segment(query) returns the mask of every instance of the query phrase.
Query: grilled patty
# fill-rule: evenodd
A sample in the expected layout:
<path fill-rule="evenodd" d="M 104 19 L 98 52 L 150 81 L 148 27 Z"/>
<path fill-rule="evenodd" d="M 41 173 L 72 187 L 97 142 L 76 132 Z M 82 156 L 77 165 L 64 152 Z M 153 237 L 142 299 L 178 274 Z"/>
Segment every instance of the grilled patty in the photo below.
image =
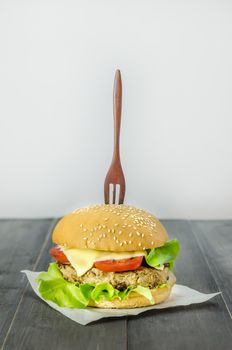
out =
<path fill-rule="evenodd" d="M 60 264 L 59 262 L 58 266 L 65 279 L 71 282 L 86 283 L 90 283 L 97 284 L 106 282 L 111 284 L 115 288 L 121 290 L 125 289 L 129 286 L 133 286 L 135 287 L 138 285 L 145 287 L 154 288 L 159 285 L 167 283 L 169 271 L 168 267 L 166 267 L 162 270 L 156 270 L 155 268 L 151 268 L 142 266 L 138 269 L 134 271 L 118 272 L 105 272 L 98 269 L 94 267 L 87 272 L 82 276 L 78 277 L 74 268 L 70 265 Z"/>

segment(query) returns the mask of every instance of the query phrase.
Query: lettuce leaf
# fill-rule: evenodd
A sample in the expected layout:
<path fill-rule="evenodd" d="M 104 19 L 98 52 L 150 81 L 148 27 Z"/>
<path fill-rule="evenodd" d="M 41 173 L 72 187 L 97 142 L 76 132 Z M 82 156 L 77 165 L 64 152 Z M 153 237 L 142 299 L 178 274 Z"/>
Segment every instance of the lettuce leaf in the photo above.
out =
<path fill-rule="evenodd" d="M 155 304 L 155 302 L 150 289 L 142 286 L 137 286 L 133 291 L 141 295 L 142 295 L 149 300 L 151 304 Z"/>
<path fill-rule="evenodd" d="M 93 289 L 90 296 L 91 299 L 97 302 L 99 302 L 103 299 L 110 301 L 118 297 L 118 292 L 111 284 L 107 283 L 102 283 L 97 285 L 93 288 Z"/>
<path fill-rule="evenodd" d="M 131 286 L 121 292 L 108 283 L 103 283 L 95 285 L 93 284 L 81 284 L 69 282 L 64 279 L 56 263 L 51 263 L 47 272 L 41 272 L 37 278 L 38 288 L 41 295 L 44 299 L 54 302 L 61 307 L 76 308 L 86 308 L 90 300 L 93 300 L 98 303 L 103 299 L 111 301 L 118 297 L 122 300 L 126 299 L 129 295 L 133 291 L 143 296 L 149 300 L 151 304 L 155 303 L 152 295 L 150 289 L 140 286 L 135 287 Z"/>
<path fill-rule="evenodd" d="M 146 261 L 148 265 L 154 267 L 162 265 L 166 263 L 170 263 L 170 268 L 172 269 L 174 265 L 174 262 L 180 250 L 180 246 L 178 241 L 177 239 L 173 239 L 173 240 L 167 242 L 162 246 L 160 247 L 147 250 L 147 254 L 145 257 Z"/>
<path fill-rule="evenodd" d="M 49 267 L 48 272 L 43 272 L 38 276 L 37 281 L 39 285 L 39 291 L 42 297 L 46 300 L 52 301 L 58 305 L 64 307 L 70 307 L 83 308 L 87 306 L 89 301 L 86 293 L 84 293 L 72 283 L 65 280 L 59 270 L 56 263 L 51 263 Z"/>

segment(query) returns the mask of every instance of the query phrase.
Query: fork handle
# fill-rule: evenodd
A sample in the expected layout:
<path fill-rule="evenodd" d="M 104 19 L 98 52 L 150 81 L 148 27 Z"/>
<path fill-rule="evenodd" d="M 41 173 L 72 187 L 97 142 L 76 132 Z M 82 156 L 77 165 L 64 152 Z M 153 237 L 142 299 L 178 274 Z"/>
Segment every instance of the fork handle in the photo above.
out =
<path fill-rule="evenodd" d="M 114 149 L 113 160 L 120 161 L 120 153 L 119 149 L 120 135 L 121 117 L 122 101 L 122 86 L 121 75 L 120 70 L 116 70 L 114 84 L 113 101 L 114 121 Z"/>

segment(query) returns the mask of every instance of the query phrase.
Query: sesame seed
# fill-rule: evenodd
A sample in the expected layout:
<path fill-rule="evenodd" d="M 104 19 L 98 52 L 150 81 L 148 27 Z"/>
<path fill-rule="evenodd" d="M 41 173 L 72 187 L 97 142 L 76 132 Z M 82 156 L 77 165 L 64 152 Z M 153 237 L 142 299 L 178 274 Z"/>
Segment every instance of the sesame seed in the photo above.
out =
<path fill-rule="evenodd" d="M 115 222 L 114 226 L 118 226 L 120 224 L 116 223 Z"/>
<path fill-rule="evenodd" d="M 129 243 L 130 244 L 133 242 L 130 240 Z"/>
<path fill-rule="evenodd" d="M 87 240 L 87 237 L 82 238 L 85 240 Z"/>
<path fill-rule="evenodd" d="M 114 236 L 113 239 L 116 240 L 116 236 Z"/>
<path fill-rule="evenodd" d="M 127 241 L 123 241 L 124 244 L 127 244 Z"/>
<path fill-rule="evenodd" d="M 144 233 L 143 232 L 141 236 L 144 237 Z"/>
<path fill-rule="evenodd" d="M 81 229 L 83 226 L 83 224 L 80 224 Z"/>
<path fill-rule="evenodd" d="M 145 246 L 144 248 L 143 246 L 143 250 L 146 250 Z"/>
<path fill-rule="evenodd" d="M 104 221 L 106 221 L 110 218 L 105 218 Z"/>
<path fill-rule="evenodd" d="M 110 231 L 112 230 L 108 229 L 108 233 L 112 232 Z"/>
<path fill-rule="evenodd" d="M 140 234 L 137 230 L 136 233 L 139 237 L 140 235 Z"/>
<path fill-rule="evenodd" d="M 132 233 L 129 233 L 129 237 L 132 237 Z"/>
<path fill-rule="evenodd" d="M 122 246 L 123 243 L 122 242 L 118 245 Z"/>
<path fill-rule="evenodd" d="M 111 229 L 111 232 L 114 233 L 115 231 L 115 229 Z"/>
<path fill-rule="evenodd" d="M 139 242 L 138 245 L 141 246 L 141 242 Z"/>
<path fill-rule="evenodd" d="M 133 226 L 129 224 L 128 227 L 129 227 Z"/>
<path fill-rule="evenodd" d="M 151 244 L 153 245 L 154 243 L 152 240 Z"/>
<path fill-rule="evenodd" d="M 85 228 L 82 230 L 85 232 L 88 230 Z"/>
<path fill-rule="evenodd" d="M 121 229 L 118 234 L 121 235 L 122 233 Z"/>

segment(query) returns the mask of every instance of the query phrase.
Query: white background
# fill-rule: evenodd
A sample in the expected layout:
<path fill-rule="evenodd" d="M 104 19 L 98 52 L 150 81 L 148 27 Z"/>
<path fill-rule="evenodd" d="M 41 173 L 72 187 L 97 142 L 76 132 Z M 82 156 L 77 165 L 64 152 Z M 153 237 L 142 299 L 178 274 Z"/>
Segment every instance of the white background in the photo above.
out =
<path fill-rule="evenodd" d="M 112 107 L 112 90 L 115 68 L 121 68 L 123 82 L 123 108 L 121 142 L 122 161 L 127 183 L 126 202 L 149 210 L 162 218 L 232 218 L 232 2 L 224 0 L 157 1 L 107 0 L 56 0 L 24 1 L 0 0 L 0 217 L 48 217 L 61 215 L 76 207 L 103 201 L 103 184 L 105 175 L 111 160 L 113 128 Z"/>

